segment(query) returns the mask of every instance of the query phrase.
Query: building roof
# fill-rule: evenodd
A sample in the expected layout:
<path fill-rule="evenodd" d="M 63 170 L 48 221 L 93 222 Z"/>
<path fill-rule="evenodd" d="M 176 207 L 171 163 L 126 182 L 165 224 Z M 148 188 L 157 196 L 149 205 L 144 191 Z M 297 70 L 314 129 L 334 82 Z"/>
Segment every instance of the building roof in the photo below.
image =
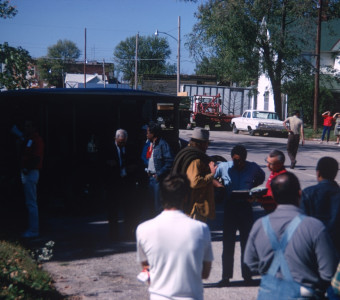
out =
<path fill-rule="evenodd" d="M 322 22 L 321 39 L 321 51 L 339 51 L 340 49 L 340 19 L 336 19 L 326 22 Z"/>
<path fill-rule="evenodd" d="M 75 74 L 67 73 L 65 77 L 65 82 L 71 82 L 84 83 L 84 74 Z M 102 76 L 103 75 L 93 74 L 86 74 L 86 83 L 94 82 L 103 83 Z M 105 78 L 106 80 L 106 75 Z"/>

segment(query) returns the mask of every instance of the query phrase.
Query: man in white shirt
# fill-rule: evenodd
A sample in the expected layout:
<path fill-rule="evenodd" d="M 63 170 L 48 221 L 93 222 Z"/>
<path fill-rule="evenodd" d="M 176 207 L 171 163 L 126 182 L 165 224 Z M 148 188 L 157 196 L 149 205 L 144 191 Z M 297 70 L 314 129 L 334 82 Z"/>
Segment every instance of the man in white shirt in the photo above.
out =
<path fill-rule="evenodd" d="M 283 124 L 288 132 L 287 150 L 288 154 L 289 157 L 291 161 L 291 166 L 289 168 L 294 169 L 297 162 L 296 160 L 297 150 L 298 152 L 300 137 L 302 142 L 301 142 L 303 147 L 305 141 L 304 138 L 304 131 L 303 122 L 300 118 L 300 113 L 297 109 L 293 112 L 293 116 L 289 117 L 285 120 L 284 120 Z"/>
<path fill-rule="evenodd" d="M 139 225 L 136 232 L 137 240 L 137 260 L 141 263 L 143 268 L 148 269 L 150 276 L 150 282 L 149 291 L 151 300 L 166 299 L 170 299 L 203 300 L 203 291 L 202 278 L 205 279 L 209 276 L 213 258 L 210 232 L 208 226 L 204 223 L 190 218 L 181 211 L 183 204 L 188 198 L 190 194 L 190 183 L 185 175 L 176 174 L 167 176 L 160 184 L 160 193 L 164 211 L 156 217 Z"/>

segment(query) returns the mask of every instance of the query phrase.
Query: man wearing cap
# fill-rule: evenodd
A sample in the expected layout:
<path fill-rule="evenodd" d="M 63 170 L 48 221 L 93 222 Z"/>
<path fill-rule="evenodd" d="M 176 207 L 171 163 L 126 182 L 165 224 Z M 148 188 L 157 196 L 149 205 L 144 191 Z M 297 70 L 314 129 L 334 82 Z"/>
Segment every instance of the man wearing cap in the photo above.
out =
<path fill-rule="evenodd" d="M 215 217 L 214 186 L 221 185 L 213 178 L 217 168 L 214 163 L 210 160 L 209 156 L 205 154 L 209 144 L 209 131 L 203 128 L 197 127 L 194 130 L 188 146 L 180 151 L 175 158 L 171 174 L 177 174 L 175 173 L 186 174 L 190 182 L 191 192 L 190 200 L 185 205 L 184 212 L 192 217 L 192 218 L 206 222 L 207 218 L 214 219 Z"/>
<path fill-rule="evenodd" d="M 290 158 L 291 162 L 291 167 L 289 168 L 294 169 L 297 162 L 296 157 L 299 145 L 300 137 L 301 135 L 302 145 L 304 145 L 304 138 L 303 121 L 298 117 L 300 117 L 300 113 L 297 109 L 293 112 L 293 116 L 287 118 L 283 123 L 283 124 L 288 132 L 287 150 L 289 158 Z"/>

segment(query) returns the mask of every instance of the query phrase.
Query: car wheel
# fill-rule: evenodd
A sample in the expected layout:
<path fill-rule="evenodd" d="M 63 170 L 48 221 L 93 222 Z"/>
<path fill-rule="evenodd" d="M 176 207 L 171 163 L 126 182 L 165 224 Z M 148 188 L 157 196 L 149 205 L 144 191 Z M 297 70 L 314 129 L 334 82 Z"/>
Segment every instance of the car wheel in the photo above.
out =
<path fill-rule="evenodd" d="M 230 125 L 230 123 L 226 123 L 225 122 L 221 123 L 221 125 L 220 129 L 223 131 L 230 131 L 232 129 Z"/>
<path fill-rule="evenodd" d="M 239 131 L 236 127 L 234 123 L 232 126 L 232 129 L 234 134 L 238 134 L 239 132 Z"/>
<path fill-rule="evenodd" d="M 196 116 L 195 122 L 196 126 L 196 127 L 200 127 L 204 128 L 205 127 L 205 123 L 203 117 L 201 116 Z"/>
<path fill-rule="evenodd" d="M 250 128 L 252 127 L 249 127 L 248 130 L 250 136 L 254 136 L 255 135 L 255 131 Z"/>
<path fill-rule="evenodd" d="M 211 131 L 216 129 L 216 124 L 213 122 L 209 122 L 209 128 Z"/>

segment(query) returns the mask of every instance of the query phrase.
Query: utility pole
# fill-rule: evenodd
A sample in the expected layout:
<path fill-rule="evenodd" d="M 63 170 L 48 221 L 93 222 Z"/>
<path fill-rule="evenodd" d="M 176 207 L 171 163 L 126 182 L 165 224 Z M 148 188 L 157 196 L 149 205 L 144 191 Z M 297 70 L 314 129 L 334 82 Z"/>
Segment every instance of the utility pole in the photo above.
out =
<path fill-rule="evenodd" d="M 138 86 L 138 46 L 139 32 L 136 36 L 136 43 L 135 60 L 135 70 L 134 89 L 137 90 Z"/>
<path fill-rule="evenodd" d="M 105 61 L 103 58 L 103 74 L 104 88 L 106 88 L 106 81 L 105 78 L 106 80 L 105 73 Z"/>
<path fill-rule="evenodd" d="M 85 29 L 85 38 L 84 53 L 84 88 L 86 88 L 86 27 Z"/>
<path fill-rule="evenodd" d="M 180 90 L 180 40 L 180 32 L 181 20 L 179 15 L 178 17 L 178 38 L 177 61 L 177 95 L 179 94 Z"/>
<path fill-rule="evenodd" d="M 319 91 L 319 85 L 320 65 L 320 50 L 321 38 L 322 8 L 322 0 L 318 0 L 318 15 L 317 26 L 316 47 L 316 53 L 315 76 L 314 97 L 314 105 L 313 126 L 313 131 L 316 132 L 317 130 L 318 107 Z"/>

